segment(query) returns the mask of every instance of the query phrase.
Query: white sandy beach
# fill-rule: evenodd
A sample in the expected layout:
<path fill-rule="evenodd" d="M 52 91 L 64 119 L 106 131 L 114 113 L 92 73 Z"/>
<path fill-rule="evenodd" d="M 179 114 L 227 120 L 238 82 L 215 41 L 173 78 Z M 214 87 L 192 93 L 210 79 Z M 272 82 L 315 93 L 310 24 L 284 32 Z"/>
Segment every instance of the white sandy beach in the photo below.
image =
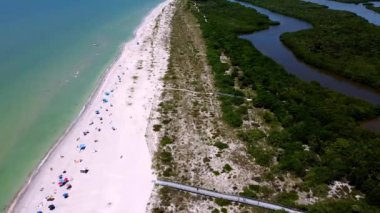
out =
<path fill-rule="evenodd" d="M 173 0 L 166 0 L 154 9 L 144 20 L 137 30 L 133 39 L 126 44 L 120 56 L 110 68 L 106 75 L 84 110 L 73 125 L 50 152 L 32 177 L 15 199 L 8 211 L 18 213 L 29 212 L 92 212 L 110 212 L 137 213 L 144 212 L 152 190 L 155 177 L 152 169 L 151 154 L 148 147 L 148 143 L 153 143 L 153 138 L 147 138 L 146 133 L 152 108 L 156 106 L 162 86 L 162 78 L 167 68 L 169 55 L 169 47 L 170 25 L 174 9 Z M 58 185 L 60 175 L 68 181 L 62 186 Z M 54 211 L 49 211 L 48 206 L 53 204 L 55 207 Z M 55 200 L 47 201 L 46 197 L 51 195 Z M 89 169 L 87 173 L 83 173 L 79 170 Z M 85 145 L 85 149 L 80 151 L 81 144 Z M 68 193 L 68 198 L 63 197 L 63 193 Z"/>

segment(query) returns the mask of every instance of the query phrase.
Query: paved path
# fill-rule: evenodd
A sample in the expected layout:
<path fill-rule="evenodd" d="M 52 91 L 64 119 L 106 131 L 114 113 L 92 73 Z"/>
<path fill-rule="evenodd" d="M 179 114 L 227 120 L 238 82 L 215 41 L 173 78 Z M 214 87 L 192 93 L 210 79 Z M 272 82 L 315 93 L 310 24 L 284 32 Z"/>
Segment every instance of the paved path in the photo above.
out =
<path fill-rule="evenodd" d="M 230 94 L 217 92 L 211 93 L 213 92 L 208 93 L 204 92 L 198 92 L 190 90 L 177 88 L 163 88 L 163 90 L 167 90 L 182 91 L 191 93 L 196 94 L 201 94 L 212 95 L 225 96 L 244 99 L 247 101 L 252 101 L 252 99 L 241 96 L 238 96 Z"/>
<path fill-rule="evenodd" d="M 278 205 L 247 198 L 245 197 L 238 196 L 225 194 L 216 192 L 213 191 L 200 188 L 182 184 L 178 183 L 165 181 L 161 180 L 156 180 L 153 182 L 157 185 L 165 186 L 174 188 L 185 191 L 202 195 L 204 195 L 216 198 L 220 198 L 228 200 L 235 202 L 251 205 L 260 207 L 273 210 L 285 210 L 286 212 L 293 213 L 301 213 L 303 212 L 299 211 L 282 206 Z"/>

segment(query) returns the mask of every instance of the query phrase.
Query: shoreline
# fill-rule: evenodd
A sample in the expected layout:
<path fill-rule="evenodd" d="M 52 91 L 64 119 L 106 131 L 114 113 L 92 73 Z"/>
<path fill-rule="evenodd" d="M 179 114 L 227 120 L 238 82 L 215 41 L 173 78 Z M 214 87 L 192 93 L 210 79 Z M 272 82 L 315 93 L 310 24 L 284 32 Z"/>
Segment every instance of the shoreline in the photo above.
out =
<path fill-rule="evenodd" d="M 17 193 L 12 200 L 10 204 L 6 209 L 6 210 L 11 212 L 18 200 L 27 189 L 29 185 L 32 181 L 34 177 L 38 174 L 41 168 L 45 163 L 51 155 L 52 152 L 61 144 L 63 140 L 66 136 L 75 126 L 81 118 L 86 111 L 89 105 L 94 101 L 94 97 L 98 94 L 102 85 L 106 80 L 108 76 L 111 69 L 117 61 L 123 52 L 125 46 L 127 42 L 126 42 L 121 45 L 122 47 L 119 52 L 115 58 L 107 67 L 95 84 L 95 87 L 87 99 L 84 105 L 78 114 L 61 135 L 51 147 L 50 147 L 48 152 L 44 156 L 41 161 L 33 171 L 28 176 L 21 189 Z M 137 29 L 140 27 L 138 25 Z M 133 39 L 135 35 L 133 35 Z"/>
<path fill-rule="evenodd" d="M 89 105 L 93 102 L 95 97 L 99 92 L 102 85 L 106 81 L 111 69 L 123 53 L 125 45 L 129 42 L 124 42 L 121 46 L 120 50 L 117 55 L 107 67 L 95 84 L 95 87 L 87 99 L 84 105 L 78 114 L 61 135 L 51 147 L 50 147 L 48 152 L 44 156 L 41 161 L 33 171 L 28 176 L 22 187 L 16 194 L 12 199 L 11 203 L 6 209 L 7 212 L 11 212 L 15 205 L 22 195 L 27 190 L 29 185 L 32 181 L 34 177 L 38 174 L 42 166 L 44 165 L 51 155 L 53 151 L 55 151 L 69 132 L 76 126 L 78 122 L 86 111 Z M 134 33 L 131 40 L 135 37 Z M 138 29 L 142 23 L 136 28 Z"/>
<path fill-rule="evenodd" d="M 34 183 L 39 176 L 43 175 L 44 170 L 49 162 L 52 158 L 57 157 L 57 152 L 61 151 L 60 148 L 65 145 L 66 140 L 72 132 L 84 126 L 81 125 L 93 108 L 96 103 L 98 97 L 102 95 L 107 85 L 117 70 L 120 60 L 127 54 L 129 48 L 134 42 L 139 41 L 139 32 L 147 34 L 143 29 L 150 26 L 149 25 L 155 24 L 157 17 L 163 14 L 165 9 L 170 6 L 171 0 L 165 0 L 159 4 L 148 13 L 134 31 L 132 37 L 129 41 L 122 44 L 119 52 L 115 58 L 107 67 L 99 79 L 93 91 L 89 96 L 82 109 L 70 124 L 68 128 L 64 132 L 50 148 L 38 165 L 28 177 L 23 186 L 18 192 L 12 200 L 12 201 L 5 211 L 10 212 L 14 212 L 20 204 L 25 198 L 27 193 L 31 191 Z M 28 211 L 29 209 L 22 208 L 22 211 Z M 128 79 L 131 81 L 123 84 L 132 83 L 132 79 Z M 152 108 L 156 103 L 150 103 Z M 169 17 L 173 11 L 169 11 Z M 170 28 L 170 26 L 159 26 L 162 27 L 166 27 Z M 158 90 L 150 92 L 160 92 Z M 144 145 L 148 145 L 147 140 Z M 152 174 L 151 165 L 149 167 Z M 127 72 L 128 68 L 124 71 Z M 141 52 L 137 52 L 136 55 Z M 156 82 L 158 85 L 160 82 Z M 154 90 L 156 88 L 150 88 Z"/>

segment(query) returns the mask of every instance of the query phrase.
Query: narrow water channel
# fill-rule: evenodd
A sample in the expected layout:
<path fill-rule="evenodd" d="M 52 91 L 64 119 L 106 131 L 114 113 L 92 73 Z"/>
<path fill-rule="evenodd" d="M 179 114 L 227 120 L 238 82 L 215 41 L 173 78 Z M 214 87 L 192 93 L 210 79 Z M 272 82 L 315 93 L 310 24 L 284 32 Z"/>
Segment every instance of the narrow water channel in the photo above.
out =
<path fill-rule="evenodd" d="M 380 2 L 369 2 L 371 3 L 376 7 L 380 7 Z"/>
<path fill-rule="evenodd" d="M 380 14 L 374 11 L 367 9 L 364 4 L 359 4 L 345 3 L 327 0 L 304 0 L 302 1 L 309 2 L 327 6 L 330 9 L 346 11 L 354 13 L 359 16 L 365 19 L 370 23 L 380 26 Z M 380 3 L 376 2 L 374 3 L 377 5 Z"/>
<path fill-rule="evenodd" d="M 286 71 L 307 82 L 313 81 L 317 82 L 322 86 L 338 92 L 348 96 L 354 97 L 380 106 L 380 94 L 374 90 L 370 88 L 327 72 L 325 72 L 309 65 L 297 59 L 295 55 L 280 41 L 280 35 L 286 32 L 292 32 L 309 29 L 312 27 L 309 23 L 293 18 L 269 11 L 269 10 L 246 3 L 232 0 L 232 2 L 236 2 L 244 6 L 255 9 L 258 12 L 267 16 L 273 21 L 279 22 L 281 25 L 272 26 L 268 29 L 251 34 L 239 36 L 241 38 L 249 40 L 260 52 L 269 57 L 277 63 L 283 66 Z M 380 132 L 380 118 L 366 123 L 363 126 L 375 131 Z"/>
<path fill-rule="evenodd" d="M 273 26 L 266 30 L 256 32 L 252 34 L 239 36 L 242 38 L 249 40 L 257 49 L 265 55 L 273 59 L 277 63 L 283 66 L 287 72 L 288 72 L 307 82 L 314 81 L 318 82 L 320 85 L 349 96 L 355 97 L 380 106 L 380 95 L 374 90 L 368 87 L 363 86 L 343 78 L 320 70 L 314 67 L 310 66 L 299 60 L 296 57 L 280 40 L 281 33 L 289 32 L 293 32 L 311 28 L 312 26 L 306 22 L 269 11 L 269 10 L 246 3 L 238 2 L 242 5 L 248 7 L 253 8 L 260 13 L 269 17 L 272 21 L 276 21 L 280 23 L 280 25 Z"/>

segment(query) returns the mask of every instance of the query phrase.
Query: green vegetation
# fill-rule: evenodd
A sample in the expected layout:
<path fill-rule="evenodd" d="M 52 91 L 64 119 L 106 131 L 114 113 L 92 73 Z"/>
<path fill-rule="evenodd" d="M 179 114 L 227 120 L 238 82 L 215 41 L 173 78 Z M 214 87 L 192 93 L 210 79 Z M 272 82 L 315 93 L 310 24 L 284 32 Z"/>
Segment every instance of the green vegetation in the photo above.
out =
<path fill-rule="evenodd" d="M 173 140 L 169 137 L 166 135 L 165 136 L 161 138 L 160 144 L 161 146 L 165 146 L 169 144 L 172 144 L 173 142 Z"/>
<path fill-rule="evenodd" d="M 156 132 L 161 130 L 162 126 L 163 125 L 155 124 L 157 125 L 153 125 L 153 130 L 156 131 Z"/>
<path fill-rule="evenodd" d="M 246 142 L 247 148 L 248 153 L 255 157 L 255 161 L 260 165 L 265 166 L 270 166 L 272 159 L 272 158 L 275 154 L 275 151 L 274 151 L 268 147 L 264 146 L 260 143 L 257 142 L 266 137 L 265 133 L 257 129 L 253 129 L 251 130 L 245 131 L 241 131 L 238 135 L 241 140 L 245 142 Z"/>
<path fill-rule="evenodd" d="M 295 202 L 298 198 L 297 192 L 293 191 L 289 192 L 283 192 L 279 193 L 276 197 L 276 202 L 280 203 L 287 206 L 294 206 L 295 204 Z"/>
<path fill-rule="evenodd" d="M 226 206 L 231 205 L 231 201 L 220 198 L 215 198 L 215 203 L 219 205 L 220 206 Z"/>
<path fill-rule="evenodd" d="M 373 207 L 363 202 L 354 202 L 350 200 L 338 200 L 340 201 L 334 200 L 328 200 L 316 204 L 310 207 L 308 210 L 309 213 L 323 213 L 338 212 L 345 213 L 352 212 L 352 213 L 356 212 L 371 213 L 379 212 L 378 208 Z"/>
<path fill-rule="evenodd" d="M 279 171 L 290 171 L 302 178 L 308 187 L 312 187 L 330 183 L 334 180 L 347 180 L 357 188 L 366 194 L 366 202 L 375 205 L 380 205 L 380 138 L 358 126 L 359 121 L 380 115 L 379 109 L 365 102 L 339 94 L 324 88 L 315 83 L 305 83 L 289 74 L 280 66 L 254 48 L 248 41 L 239 39 L 238 35 L 264 29 L 272 23 L 266 17 L 235 3 L 231 3 L 224 0 L 206 0 L 197 2 L 200 12 L 192 8 L 199 21 L 207 47 L 207 58 L 213 69 L 216 87 L 223 92 L 234 93 L 241 92 L 234 89 L 234 80 L 239 80 L 241 89 L 254 89 L 257 97 L 252 102 L 253 107 L 265 108 L 273 113 L 274 118 L 282 125 L 282 130 L 272 130 L 262 139 L 281 152 L 277 151 L 272 154 L 277 155 L 278 163 L 277 167 Z M 232 126 L 240 126 L 234 120 L 243 120 L 241 107 L 247 112 L 247 105 L 224 97 L 220 98 L 223 108 L 228 108 L 229 117 L 225 121 Z M 239 74 L 225 75 L 225 68 L 219 58 L 222 52 L 229 57 L 233 66 L 238 66 L 241 70 Z M 254 133 L 252 137 L 247 135 L 246 144 L 254 143 L 260 138 L 260 134 Z M 280 198 L 290 203 L 295 198 L 293 194 L 287 194 Z M 341 13 L 356 26 L 357 19 L 349 19 L 353 16 Z M 321 13 L 320 19 L 326 19 L 325 14 Z M 331 21 L 336 16 L 327 16 Z M 341 36 L 338 40 L 344 40 L 345 36 Z M 203 15 L 207 16 L 207 23 L 204 19 Z M 311 5 L 319 10 L 322 8 Z M 283 5 L 279 0 L 277 5 Z M 310 4 L 304 3 L 308 8 Z M 374 41 L 379 39 L 371 37 Z M 298 10 L 296 4 L 294 10 Z M 376 48 L 380 46 L 370 46 Z"/>
<path fill-rule="evenodd" d="M 256 191 L 250 189 L 250 187 L 244 187 L 243 190 L 244 191 L 240 193 L 240 195 L 250 198 L 254 198 L 254 199 L 258 198 L 257 193 L 258 192 L 254 192 Z"/>
<path fill-rule="evenodd" d="M 214 209 L 210 212 L 213 213 L 219 213 L 221 212 L 217 209 Z"/>
<path fill-rule="evenodd" d="M 233 170 L 233 169 L 229 164 L 225 164 L 223 168 L 223 172 L 229 173 L 229 172 Z"/>
<path fill-rule="evenodd" d="M 239 194 L 246 197 L 257 199 L 256 198 L 264 199 L 263 198 L 269 197 L 273 192 L 273 190 L 265 186 L 255 185 L 249 185 L 248 187 L 244 187 L 243 190 L 244 191 Z"/>
<path fill-rule="evenodd" d="M 365 3 L 364 6 L 365 4 L 366 8 L 374 11 L 378 13 L 380 13 L 380 7 L 375 7 L 373 3 Z"/>
<path fill-rule="evenodd" d="M 229 148 L 228 144 L 220 142 L 217 142 L 213 145 L 215 146 L 219 149 L 221 150 Z"/>
<path fill-rule="evenodd" d="M 294 52 L 296 56 L 307 63 L 315 66 L 324 70 L 333 72 L 337 74 L 374 88 L 380 92 L 380 28 L 374 25 L 369 23 L 364 19 L 348 12 L 334 10 L 330 10 L 323 6 L 298 0 L 243 0 L 264 7 L 279 13 L 294 17 L 308 22 L 315 26 L 311 29 L 290 33 L 286 33 L 281 36 L 282 42 Z"/>
<path fill-rule="evenodd" d="M 249 143 L 252 143 L 261 139 L 265 137 L 265 133 L 260 130 L 256 129 L 254 129 L 244 132 L 243 131 L 239 133 L 239 137 L 243 140 Z"/>
<path fill-rule="evenodd" d="M 173 159 L 171 152 L 165 151 L 163 151 L 160 156 L 160 160 L 165 164 L 170 164 Z"/>

